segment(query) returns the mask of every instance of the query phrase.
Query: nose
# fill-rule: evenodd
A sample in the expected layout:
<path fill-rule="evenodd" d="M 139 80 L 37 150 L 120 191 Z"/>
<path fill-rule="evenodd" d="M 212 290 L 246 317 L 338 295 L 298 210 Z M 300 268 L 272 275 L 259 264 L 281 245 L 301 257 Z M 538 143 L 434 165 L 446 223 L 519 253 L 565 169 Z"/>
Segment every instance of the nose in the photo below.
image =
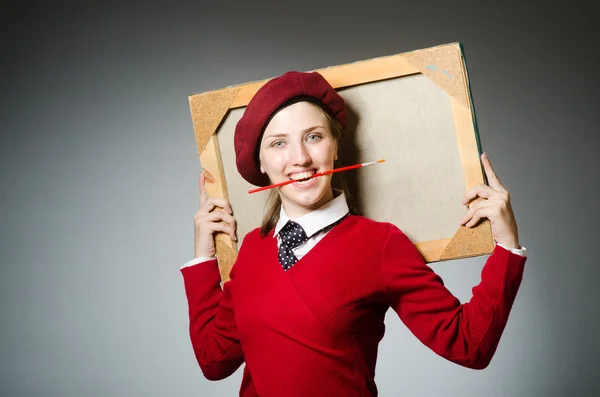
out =
<path fill-rule="evenodd" d="M 303 143 L 299 143 L 301 144 L 296 145 L 296 147 L 293 154 L 293 160 L 296 166 L 297 165 L 306 165 L 310 164 L 312 160 L 307 148 Z"/>

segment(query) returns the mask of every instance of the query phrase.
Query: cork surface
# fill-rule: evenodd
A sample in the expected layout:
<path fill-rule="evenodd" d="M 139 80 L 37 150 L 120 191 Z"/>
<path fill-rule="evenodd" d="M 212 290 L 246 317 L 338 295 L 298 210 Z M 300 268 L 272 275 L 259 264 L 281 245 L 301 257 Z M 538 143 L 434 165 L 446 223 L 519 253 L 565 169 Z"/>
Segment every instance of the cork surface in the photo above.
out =
<path fill-rule="evenodd" d="M 486 219 L 474 227 L 470 228 L 461 225 L 439 258 L 439 261 L 441 261 L 490 254 L 494 248 L 494 244 L 491 232 L 491 226 L 489 220 Z"/>
<path fill-rule="evenodd" d="M 190 106 L 197 146 L 198 153 L 200 156 L 211 137 L 216 131 L 223 118 L 238 95 L 239 88 L 231 88 L 202 94 L 194 95 L 189 97 Z"/>
<path fill-rule="evenodd" d="M 456 99 L 459 103 L 467 108 L 470 108 L 466 82 L 464 75 L 461 50 L 458 44 L 448 44 L 436 47 L 409 52 L 401 55 L 405 60 L 416 67 L 422 74 L 426 76 L 439 86 L 449 95 Z"/>

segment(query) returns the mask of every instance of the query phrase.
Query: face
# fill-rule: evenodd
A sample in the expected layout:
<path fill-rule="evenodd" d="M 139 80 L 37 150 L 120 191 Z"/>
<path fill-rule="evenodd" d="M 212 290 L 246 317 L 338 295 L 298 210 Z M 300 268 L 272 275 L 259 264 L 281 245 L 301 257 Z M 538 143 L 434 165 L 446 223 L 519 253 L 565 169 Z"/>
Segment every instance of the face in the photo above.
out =
<path fill-rule="evenodd" d="M 270 121 L 266 127 L 261 141 L 259 155 L 262 172 L 267 174 L 273 184 L 293 179 L 299 180 L 310 176 L 317 172 L 333 169 L 334 162 L 337 158 L 337 145 L 333 136 L 326 118 L 320 109 L 308 102 L 297 102 L 279 111 Z M 331 174 L 300 182 L 295 182 L 279 188 L 279 193 L 286 213 L 293 218 L 301 216 L 318 208 L 332 199 Z"/>

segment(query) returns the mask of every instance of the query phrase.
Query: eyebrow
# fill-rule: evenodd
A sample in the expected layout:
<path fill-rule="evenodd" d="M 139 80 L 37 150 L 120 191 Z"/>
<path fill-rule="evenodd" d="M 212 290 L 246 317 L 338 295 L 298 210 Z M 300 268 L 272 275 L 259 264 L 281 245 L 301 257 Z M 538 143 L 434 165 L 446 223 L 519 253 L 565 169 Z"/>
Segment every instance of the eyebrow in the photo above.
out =
<path fill-rule="evenodd" d="M 302 133 L 306 133 L 311 132 L 319 128 L 321 128 L 325 129 L 325 127 L 321 125 L 315 125 L 302 131 Z M 267 138 L 286 137 L 290 134 L 287 133 L 279 133 L 275 134 L 271 134 L 265 137 Z"/>
<path fill-rule="evenodd" d="M 268 138 L 281 137 L 285 137 L 289 135 L 286 133 L 280 133 L 276 134 L 271 134 L 265 137 Z"/>

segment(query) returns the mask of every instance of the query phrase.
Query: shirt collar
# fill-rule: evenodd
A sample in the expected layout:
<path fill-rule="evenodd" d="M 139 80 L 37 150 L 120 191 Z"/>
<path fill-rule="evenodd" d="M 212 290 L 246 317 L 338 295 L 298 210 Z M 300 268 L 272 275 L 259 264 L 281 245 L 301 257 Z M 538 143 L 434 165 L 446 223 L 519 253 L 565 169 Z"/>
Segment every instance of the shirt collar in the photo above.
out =
<path fill-rule="evenodd" d="M 334 223 L 346 215 L 349 211 L 349 210 L 344 193 L 340 190 L 334 189 L 334 195 L 337 194 L 337 197 L 315 210 L 296 219 L 293 220 L 300 224 L 308 237 L 310 237 L 320 230 Z M 280 215 L 273 236 L 276 237 L 281 229 L 290 219 L 285 212 L 282 204 L 280 211 Z"/>

